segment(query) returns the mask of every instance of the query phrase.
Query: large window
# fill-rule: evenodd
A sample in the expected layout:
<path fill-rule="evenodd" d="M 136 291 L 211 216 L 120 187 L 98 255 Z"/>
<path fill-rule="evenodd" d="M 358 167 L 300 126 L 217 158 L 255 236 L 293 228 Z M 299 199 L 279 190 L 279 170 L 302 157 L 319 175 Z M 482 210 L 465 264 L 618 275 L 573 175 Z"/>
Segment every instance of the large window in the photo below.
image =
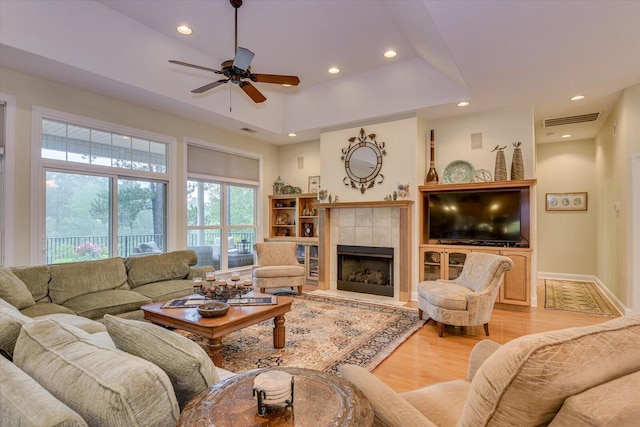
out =
<path fill-rule="evenodd" d="M 188 169 L 190 177 L 187 183 L 187 248 L 194 250 L 198 256 L 198 265 L 211 265 L 217 270 L 235 269 L 253 265 L 254 261 L 253 245 L 256 241 L 257 229 L 257 191 L 258 159 L 208 148 L 188 145 Z"/>
<path fill-rule="evenodd" d="M 40 134 L 38 139 L 40 152 L 38 181 L 41 186 L 44 199 L 41 203 L 43 214 L 43 253 L 36 255 L 47 263 L 60 263 L 120 256 L 124 257 L 163 252 L 167 249 L 167 196 L 169 188 L 168 161 L 169 143 L 141 136 L 139 130 L 109 129 L 112 125 L 101 123 L 83 123 L 81 118 L 70 116 L 73 122 L 43 114 L 38 118 Z"/>

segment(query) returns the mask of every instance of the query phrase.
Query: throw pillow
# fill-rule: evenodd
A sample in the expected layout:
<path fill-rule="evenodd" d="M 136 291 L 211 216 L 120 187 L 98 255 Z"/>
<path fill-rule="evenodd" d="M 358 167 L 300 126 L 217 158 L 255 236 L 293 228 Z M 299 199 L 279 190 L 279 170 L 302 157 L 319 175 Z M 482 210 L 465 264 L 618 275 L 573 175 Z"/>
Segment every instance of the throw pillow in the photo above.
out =
<path fill-rule="evenodd" d="M 25 284 L 17 276 L 12 273 L 10 269 L 6 267 L 2 267 L 0 270 L 0 297 L 12 305 L 19 309 L 22 309 L 36 304 L 32 295 Z"/>
<path fill-rule="evenodd" d="M 142 358 L 158 366 L 167 374 L 171 381 L 181 409 L 196 395 L 218 381 L 219 377 L 215 366 L 207 354 L 200 346 L 188 339 L 164 328 L 146 322 L 105 315 L 104 322 L 108 333 L 118 349 Z"/>
<path fill-rule="evenodd" d="M 94 343 L 92 335 L 72 326 L 48 319 L 35 321 L 23 326 L 14 351 L 14 363 L 57 398 L 79 414 L 89 425 L 106 426 L 175 427 L 179 417 L 179 409 L 172 386 L 166 374 L 158 367 L 149 362 L 116 349 L 102 347 Z"/>
<path fill-rule="evenodd" d="M 12 359 L 15 345 L 21 329 L 24 324 L 30 323 L 32 319 L 20 313 L 18 309 L 17 309 L 0 298 L 0 354 L 10 360 Z"/>

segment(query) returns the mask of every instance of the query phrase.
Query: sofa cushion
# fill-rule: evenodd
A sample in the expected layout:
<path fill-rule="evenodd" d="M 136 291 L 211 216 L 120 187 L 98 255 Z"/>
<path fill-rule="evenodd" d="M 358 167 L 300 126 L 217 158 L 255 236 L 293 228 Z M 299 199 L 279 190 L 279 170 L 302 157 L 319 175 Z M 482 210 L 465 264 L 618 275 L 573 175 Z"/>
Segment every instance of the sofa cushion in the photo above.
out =
<path fill-rule="evenodd" d="M 0 298 L 0 354 L 5 357 L 11 360 L 13 356 L 14 348 L 21 329 L 24 324 L 30 323 L 32 319 L 20 313 L 20 311 L 12 305 Z"/>
<path fill-rule="evenodd" d="M 618 318 L 596 325 L 561 330 L 529 335 L 512 340 L 504 345 L 482 364 L 473 379 L 466 404 L 460 420 L 461 425 L 480 424 L 513 425 L 524 426 L 548 424 L 561 407 L 566 398 L 640 369 L 640 314 Z"/>
<path fill-rule="evenodd" d="M 470 382 L 465 380 L 453 380 L 435 384 L 419 389 L 401 393 L 398 394 L 438 427 L 452 426 L 456 426 L 462 412 L 470 386 Z"/>
<path fill-rule="evenodd" d="M 64 306 L 72 310 L 78 315 L 97 320 L 103 318 L 105 314 L 117 315 L 137 310 L 142 306 L 152 302 L 150 299 L 134 291 L 116 289 L 82 295 L 72 298 L 65 302 Z"/>
<path fill-rule="evenodd" d="M 256 266 L 253 270 L 253 277 L 257 278 L 292 277 L 305 276 L 305 271 L 304 266 L 300 265 L 299 266 L 293 265 L 286 265 L 282 266 Z"/>
<path fill-rule="evenodd" d="M 4 267 L 0 267 L 0 298 L 4 299 L 7 302 L 19 309 L 25 308 L 35 304 L 33 297 L 26 285 L 8 268 Z"/>
<path fill-rule="evenodd" d="M 419 283 L 418 288 L 418 292 L 420 296 L 428 301 L 431 305 L 451 310 L 467 310 L 467 300 L 466 296 L 475 292 L 465 287 L 450 282 L 440 281 L 427 281 Z"/>
<path fill-rule="evenodd" d="M 79 414 L 57 399 L 32 378 L 8 360 L 0 357 L 0 372 L 2 372 L 2 387 L 0 387 L 0 419 L 5 426 L 55 426 L 74 427 L 87 426 L 86 422 L 81 418 Z"/>
<path fill-rule="evenodd" d="M 166 280 L 168 281 L 156 282 L 136 287 L 135 291 L 149 298 L 154 302 L 161 301 L 167 301 L 167 300 L 193 294 L 193 280 Z"/>
<path fill-rule="evenodd" d="M 116 349 L 109 349 L 91 342 L 91 335 L 75 327 L 47 319 L 33 322 L 23 327 L 17 342 L 14 354 L 14 363 L 60 400 L 83 417 L 89 425 L 118 426 L 175 426 L 179 416 L 179 411 L 171 383 L 165 373 L 154 364 Z"/>
<path fill-rule="evenodd" d="M 128 277 L 128 282 L 131 288 L 155 282 L 167 280 L 184 279 L 189 273 L 190 266 L 197 264 L 196 254 L 192 251 L 188 250 L 182 250 L 167 253 L 150 255 L 141 257 L 130 257 L 125 260 L 125 264 Z"/>
<path fill-rule="evenodd" d="M 102 260 L 78 262 L 55 265 L 51 265 L 49 268 L 51 279 L 49 285 L 49 294 L 52 302 L 59 304 L 63 304 L 69 300 L 79 296 L 101 291 L 117 289 L 128 289 L 126 271 L 122 258 L 115 257 Z"/>
<path fill-rule="evenodd" d="M 40 265 L 42 266 L 24 267 L 10 267 L 11 271 L 27 286 L 34 299 L 37 303 L 44 302 L 51 302 L 51 301 L 48 295 L 48 285 L 50 280 L 49 269 L 48 265 Z"/>
<path fill-rule="evenodd" d="M 219 377 L 213 363 L 207 354 L 199 345 L 185 337 L 156 325 L 146 322 L 123 319 L 107 315 L 104 320 L 108 332 L 117 348 L 126 352 L 140 357 L 160 367 L 167 374 L 171 381 L 181 409 L 196 395 L 218 381 Z"/>
<path fill-rule="evenodd" d="M 22 314 L 32 318 L 50 314 L 58 313 L 71 315 L 75 315 L 74 311 L 61 305 L 48 302 L 42 302 L 26 308 L 21 310 Z"/>
<path fill-rule="evenodd" d="M 399 395 L 391 388 L 375 376 L 365 369 L 356 365 L 345 364 L 340 366 L 339 371 L 340 376 L 348 381 L 363 392 L 369 401 L 374 412 L 374 426 L 435 427 L 436 425 L 426 418 L 414 407 Z"/>
<path fill-rule="evenodd" d="M 554 418 L 550 426 L 578 426 L 609 427 L 637 426 L 640 419 L 640 406 L 637 399 L 640 394 L 640 371 L 638 371 L 594 387 L 576 395 L 567 398 L 558 413 Z"/>

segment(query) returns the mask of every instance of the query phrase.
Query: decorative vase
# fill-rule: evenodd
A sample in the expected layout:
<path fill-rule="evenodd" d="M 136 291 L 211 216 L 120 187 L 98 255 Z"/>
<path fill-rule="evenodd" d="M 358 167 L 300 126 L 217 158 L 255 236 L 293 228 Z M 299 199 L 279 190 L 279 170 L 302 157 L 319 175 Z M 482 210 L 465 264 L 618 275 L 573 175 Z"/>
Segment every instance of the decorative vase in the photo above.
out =
<path fill-rule="evenodd" d="M 512 180 L 524 180 L 524 168 L 522 154 L 520 146 L 522 142 L 518 141 L 513 143 L 514 147 L 515 147 L 512 160 L 511 167 L 510 175 Z"/>
<path fill-rule="evenodd" d="M 438 174 L 435 167 L 435 149 L 434 130 L 430 130 L 430 167 L 426 175 L 425 180 L 425 184 L 431 185 L 438 184 L 439 180 Z"/>
<path fill-rule="evenodd" d="M 507 179 L 506 161 L 503 149 L 504 150 L 507 146 L 501 147 L 498 145 L 491 151 L 496 151 L 496 158 L 494 174 L 494 181 L 506 181 Z"/>

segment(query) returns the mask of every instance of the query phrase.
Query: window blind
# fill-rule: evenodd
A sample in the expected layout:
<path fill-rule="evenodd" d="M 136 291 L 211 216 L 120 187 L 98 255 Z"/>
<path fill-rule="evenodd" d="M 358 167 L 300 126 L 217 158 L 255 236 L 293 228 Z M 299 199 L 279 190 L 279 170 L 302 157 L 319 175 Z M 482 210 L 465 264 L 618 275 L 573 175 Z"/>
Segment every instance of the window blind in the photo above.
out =
<path fill-rule="evenodd" d="M 187 145 L 187 171 L 191 173 L 249 181 L 259 183 L 259 159 L 244 156 L 239 154 L 226 152 L 213 148 L 208 148 L 192 145 Z"/>

